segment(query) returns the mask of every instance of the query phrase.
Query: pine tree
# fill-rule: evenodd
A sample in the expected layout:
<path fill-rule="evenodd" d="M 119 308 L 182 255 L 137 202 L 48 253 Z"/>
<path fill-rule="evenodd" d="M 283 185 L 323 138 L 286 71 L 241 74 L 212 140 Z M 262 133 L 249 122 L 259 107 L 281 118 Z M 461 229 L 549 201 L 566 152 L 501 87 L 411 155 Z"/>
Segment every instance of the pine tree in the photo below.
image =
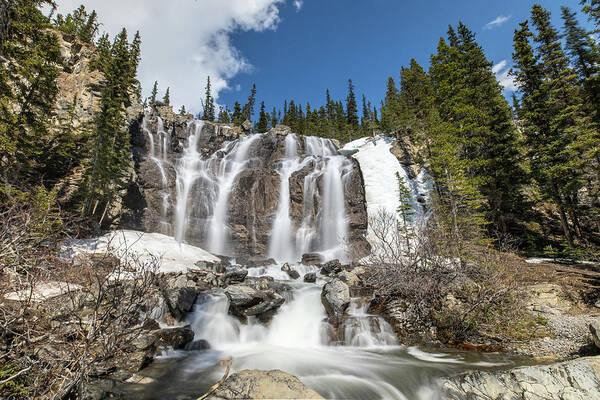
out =
<path fill-rule="evenodd" d="M 226 107 L 220 106 L 218 117 L 218 122 L 221 123 L 231 123 L 231 119 L 229 109 Z"/>
<path fill-rule="evenodd" d="M 244 118 L 242 113 L 242 109 L 240 103 L 236 101 L 234 104 L 233 112 L 231 118 L 231 122 L 239 126 L 244 122 Z"/>
<path fill-rule="evenodd" d="M 249 95 L 247 103 L 243 106 L 242 113 L 244 120 L 248 120 L 251 121 L 254 114 L 254 108 L 256 100 L 256 84 L 253 84 L 250 95 Z"/>
<path fill-rule="evenodd" d="M 100 25 L 97 20 L 97 14 L 95 10 L 88 14 L 84 6 L 82 5 L 72 13 L 65 16 L 58 14 L 54 21 L 54 25 L 60 30 L 68 34 L 78 36 L 83 42 L 92 43 L 98 31 Z"/>
<path fill-rule="evenodd" d="M 411 240 L 415 237 L 415 233 L 413 229 L 413 222 L 415 211 L 412 201 L 411 192 L 407 186 L 405 181 L 401 175 L 397 172 L 396 174 L 399 196 L 399 205 L 397 211 L 400 218 L 399 230 L 406 244 L 405 252 L 408 253 L 411 248 Z"/>
<path fill-rule="evenodd" d="M 149 102 L 151 106 L 155 105 L 157 96 L 158 94 L 158 83 L 159 82 L 155 81 L 153 86 Z"/>
<path fill-rule="evenodd" d="M 355 95 L 354 90 L 354 86 L 350 78 L 348 81 L 348 94 L 346 100 L 346 111 L 347 123 L 352 131 L 356 132 L 359 127 L 359 122 L 357 104 Z"/>
<path fill-rule="evenodd" d="M 99 60 L 94 64 L 103 70 L 104 79 L 101 83 L 101 108 L 95 119 L 95 129 L 90 145 L 90 149 L 93 156 L 86 167 L 83 185 L 79 188 L 84 201 L 83 211 L 90 215 L 97 216 L 101 225 L 104 219 L 106 212 L 116 197 L 118 192 L 126 186 L 128 178 L 127 172 L 130 160 L 130 139 L 126 121 L 125 106 L 131 102 L 130 96 L 136 84 L 136 64 L 131 54 L 136 50 L 128 43 L 126 30 L 124 28 L 113 42 L 108 52 L 104 39 L 103 48 L 99 53 Z"/>
<path fill-rule="evenodd" d="M 275 107 L 273 107 L 273 109 L 270 115 L 270 125 L 273 129 L 278 123 L 278 115 L 277 111 Z"/>
<path fill-rule="evenodd" d="M 594 32 L 598 33 L 600 30 L 600 0 L 580 0 L 580 4 L 584 6 L 582 10 L 587 14 L 588 14 L 589 20 L 594 22 L 599 29 Z"/>
<path fill-rule="evenodd" d="M 170 88 L 168 87 L 163 98 L 163 101 L 164 105 L 169 106 L 170 106 Z"/>
<path fill-rule="evenodd" d="M 43 154 L 43 149 L 48 147 L 44 144 L 53 140 L 48 128 L 48 118 L 51 114 L 58 91 L 56 81 L 59 74 L 60 50 L 57 37 L 49 28 L 49 23 L 38 7 L 49 2 L 43 1 L 15 0 L 13 4 L 4 42 L 0 51 L 4 60 L 0 73 L 0 177 L 0 192 L 3 184 L 14 182 L 25 184 L 34 178 L 33 170 L 43 171 L 45 167 L 39 160 L 50 158 L 51 154 Z"/>
<path fill-rule="evenodd" d="M 255 130 L 262 133 L 267 131 L 268 129 L 269 120 L 268 119 L 268 115 L 265 111 L 265 106 L 264 102 L 261 102 L 259 118 L 259 120 L 255 127 Z"/>
<path fill-rule="evenodd" d="M 209 121 L 214 121 L 216 112 L 215 108 L 214 99 L 211 92 L 211 87 L 210 76 L 208 76 L 206 85 L 205 90 L 205 98 L 203 102 L 203 110 L 204 108 L 202 119 Z"/>
<path fill-rule="evenodd" d="M 399 120 L 401 112 L 400 111 L 400 106 L 399 93 L 393 78 L 389 76 L 387 83 L 386 94 L 380 112 L 380 123 L 383 130 L 389 132 L 396 130 L 400 123 Z"/>

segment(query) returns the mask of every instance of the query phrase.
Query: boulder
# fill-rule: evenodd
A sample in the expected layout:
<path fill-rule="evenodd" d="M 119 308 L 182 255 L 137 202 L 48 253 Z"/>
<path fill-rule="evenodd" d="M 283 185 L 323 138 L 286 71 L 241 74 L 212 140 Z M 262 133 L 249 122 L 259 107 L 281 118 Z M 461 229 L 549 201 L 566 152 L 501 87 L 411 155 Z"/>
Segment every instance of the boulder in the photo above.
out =
<path fill-rule="evenodd" d="M 589 324 L 589 329 L 594 343 L 597 348 L 600 349 L 600 319 Z"/>
<path fill-rule="evenodd" d="M 252 125 L 251 121 L 247 120 L 245 120 L 242 124 L 241 126 L 244 131 L 247 132 L 251 132 L 252 130 Z"/>
<path fill-rule="evenodd" d="M 177 320 L 181 320 L 186 313 L 191 311 L 194 305 L 198 292 L 196 288 L 190 287 L 181 287 L 183 288 L 168 289 L 163 293 L 170 313 Z"/>
<path fill-rule="evenodd" d="M 304 385 L 298 378 L 294 376 L 279 370 L 264 371 L 258 370 L 244 370 L 233 374 L 213 393 L 206 400 L 253 399 L 323 399 L 323 397 L 313 390 Z"/>
<path fill-rule="evenodd" d="M 248 270 L 239 266 L 232 266 L 227 269 L 223 277 L 224 283 L 228 284 L 231 282 L 243 282 L 248 274 Z"/>
<path fill-rule="evenodd" d="M 315 283 L 317 278 L 316 273 L 312 272 L 311 272 L 304 274 L 304 282 L 309 283 Z"/>
<path fill-rule="evenodd" d="M 282 271 L 287 273 L 288 276 L 292 279 L 298 279 L 300 276 L 300 274 L 287 263 L 285 263 L 281 268 Z"/>
<path fill-rule="evenodd" d="M 358 286 L 360 283 L 360 279 L 355 271 L 349 271 L 343 270 L 337 274 L 337 277 L 341 280 L 346 283 L 350 286 Z"/>
<path fill-rule="evenodd" d="M 450 378 L 443 379 L 441 383 L 442 394 L 444 399 L 455 400 L 471 399 L 520 400 L 559 400 L 574 399 L 600 400 L 600 356 L 587 357 L 550 365 L 522 367 L 503 372 L 476 371 Z"/>
<path fill-rule="evenodd" d="M 211 348 L 209 342 L 203 339 L 199 339 L 189 343 L 186 345 L 185 349 L 191 351 L 200 351 L 207 350 Z"/>
<path fill-rule="evenodd" d="M 277 310 L 286 300 L 282 297 L 277 297 L 271 300 L 265 300 L 258 304 L 249 308 L 245 309 L 242 313 L 245 317 L 252 316 L 256 316 L 263 322 L 267 322 L 273 317 Z"/>
<path fill-rule="evenodd" d="M 344 314 L 350 303 L 350 293 L 348 285 L 339 279 L 336 278 L 324 285 L 321 295 L 321 300 L 329 317 L 330 322 L 337 326 L 342 321 Z"/>
<path fill-rule="evenodd" d="M 262 299 L 258 291 L 248 286 L 238 285 L 233 285 L 225 288 L 225 293 L 228 298 L 232 307 L 250 307 L 259 303 Z"/>
<path fill-rule="evenodd" d="M 181 349 L 185 348 L 187 344 L 193 341 L 194 337 L 194 333 L 189 324 L 187 326 L 170 328 L 160 329 L 152 332 L 152 334 L 156 339 L 156 344 L 160 347 L 166 348 L 167 347 L 171 347 L 174 349 Z"/>
<path fill-rule="evenodd" d="M 321 266 L 321 274 L 327 276 L 341 272 L 343 268 L 339 260 L 335 259 L 337 260 L 333 260 L 326 263 Z"/>
<path fill-rule="evenodd" d="M 320 254 L 316 253 L 307 253 L 302 255 L 301 263 L 304 265 L 315 265 L 321 262 L 322 261 L 322 257 Z"/>

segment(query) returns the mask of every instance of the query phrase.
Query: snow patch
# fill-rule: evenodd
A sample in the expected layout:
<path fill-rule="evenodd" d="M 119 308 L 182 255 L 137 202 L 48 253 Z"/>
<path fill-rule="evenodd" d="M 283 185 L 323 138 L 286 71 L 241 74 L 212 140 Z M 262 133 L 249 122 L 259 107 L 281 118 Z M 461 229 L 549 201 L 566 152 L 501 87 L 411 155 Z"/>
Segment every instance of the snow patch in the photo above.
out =
<path fill-rule="evenodd" d="M 40 302 L 71 292 L 80 290 L 81 286 L 71 283 L 56 281 L 47 281 L 45 282 L 41 282 L 37 284 L 32 288 L 23 289 L 18 291 L 9 293 L 4 296 L 5 300 L 20 301 L 27 301 Z"/>
<path fill-rule="evenodd" d="M 130 230 L 120 230 L 111 232 L 101 237 L 89 239 L 76 239 L 63 241 L 62 253 L 65 258 L 72 259 L 81 254 L 104 254 L 109 253 L 127 261 L 135 260 L 144 264 L 151 263 L 158 259 L 159 263 L 158 272 L 168 273 L 175 272 L 185 272 L 194 267 L 195 262 L 202 261 L 215 263 L 220 262 L 219 258 L 201 248 L 178 242 L 172 237 L 157 233 L 147 233 Z"/>

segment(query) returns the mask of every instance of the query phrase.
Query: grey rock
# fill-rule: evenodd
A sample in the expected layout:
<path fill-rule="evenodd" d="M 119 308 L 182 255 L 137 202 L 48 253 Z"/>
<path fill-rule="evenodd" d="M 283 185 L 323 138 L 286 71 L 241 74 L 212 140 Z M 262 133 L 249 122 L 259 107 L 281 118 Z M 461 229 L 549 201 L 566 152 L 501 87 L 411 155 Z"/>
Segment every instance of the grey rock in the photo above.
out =
<path fill-rule="evenodd" d="M 252 125 L 251 121 L 247 120 L 245 120 L 242 124 L 242 129 L 246 132 L 251 132 L 252 130 Z"/>
<path fill-rule="evenodd" d="M 251 307 L 251 306 L 259 303 L 262 299 L 258 291 L 248 286 L 238 285 L 232 285 L 225 288 L 225 294 L 229 299 L 231 306 L 238 307 Z"/>
<path fill-rule="evenodd" d="M 238 266 L 234 266 L 227 269 L 223 278 L 226 283 L 233 282 L 243 282 L 247 276 L 248 274 L 248 270 L 244 268 Z"/>
<path fill-rule="evenodd" d="M 541 366 L 522 367 L 503 372 L 476 371 L 450 378 L 441 381 L 441 390 L 444 399 L 454 400 L 473 399 L 516 400 L 568 400 L 600 400 L 600 356 L 577 359 L 556 364 Z"/>
<path fill-rule="evenodd" d="M 207 350 L 211 348 L 209 342 L 203 339 L 199 339 L 187 344 L 185 348 L 190 351 L 200 351 Z"/>
<path fill-rule="evenodd" d="M 287 263 L 285 263 L 281 268 L 282 271 L 287 273 L 288 276 L 292 279 L 298 279 L 300 276 L 300 274 Z"/>
<path fill-rule="evenodd" d="M 344 314 L 350 303 L 350 293 L 348 285 L 339 279 L 334 279 L 323 286 L 321 296 L 321 300 L 329 317 L 329 319 L 334 325 L 338 325 L 342 321 Z"/>
<path fill-rule="evenodd" d="M 304 276 L 304 282 L 311 283 L 315 283 L 317 278 L 316 273 L 312 272 L 308 273 L 307 272 Z"/>
<path fill-rule="evenodd" d="M 164 296 L 170 313 L 177 320 L 181 320 L 186 313 L 191 311 L 197 297 L 198 292 L 196 288 L 190 287 L 181 287 L 183 288 L 167 289 Z"/>
<path fill-rule="evenodd" d="M 294 376 L 279 370 L 264 371 L 258 370 L 243 370 L 232 375 L 212 394 L 206 399 L 211 400 L 248 399 L 302 399 L 306 400 L 319 399 L 323 399 L 323 397 L 313 390 L 304 385 L 298 378 Z"/>
<path fill-rule="evenodd" d="M 152 332 L 152 335 L 156 338 L 156 342 L 159 347 L 171 347 L 174 349 L 181 349 L 185 348 L 187 344 L 194 340 L 194 333 L 189 324 L 187 326 L 162 329 L 157 330 Z"/>
<path fill-rule="evenodd" d="M 328 262 L 322 265 L 321 270 L 321 274 L 327 276 L 341 272 L 343 268 L 339 260 L 336 259 Z"/>
<path fill-rule="evenodd" d="M 321 262 L 322 261 L 322 257 L 320 254 L 316 253 L 307 253 L 302 255 L 301 263 L 304 265 L 315 265 Z"/>
<path fill-rule="evenodd" d="M 592 336 L 592 339 L 596 347 L 600 349 L 600 320 L 597 320 L 589 324 L 589 329 Z"/>

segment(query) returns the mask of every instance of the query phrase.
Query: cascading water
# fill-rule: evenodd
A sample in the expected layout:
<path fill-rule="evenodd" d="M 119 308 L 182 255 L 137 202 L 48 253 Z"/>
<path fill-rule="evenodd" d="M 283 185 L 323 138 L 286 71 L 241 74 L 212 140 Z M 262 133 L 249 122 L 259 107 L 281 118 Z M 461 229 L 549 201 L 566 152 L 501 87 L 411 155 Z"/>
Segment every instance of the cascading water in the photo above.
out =
<path fill-rule="evenodd" d="M 339 155 L 331 140 L 309 136 L 303 137 L 305 153 L 298 156 L 298 136 L 288 135 L 285 141 L 285 156 L 281 163 L 279 172 L 281 180 L 278 207 L 272 230 L 271 240 L 269 246 L 269 257 L 282 262 L 297 262 L 303 254 L 312 251 L 320 252 L 328 259 L 338 258 L 347 261 L 347 244 L 349 225 L 345 207 L 345 180 L 351 170 L 352 165 L 346 157 Z M 297 229 L 290 216 L 290 180 L 293 174 L 307 167 L 313 168 L 304 178 L 302 223 Z"/>

